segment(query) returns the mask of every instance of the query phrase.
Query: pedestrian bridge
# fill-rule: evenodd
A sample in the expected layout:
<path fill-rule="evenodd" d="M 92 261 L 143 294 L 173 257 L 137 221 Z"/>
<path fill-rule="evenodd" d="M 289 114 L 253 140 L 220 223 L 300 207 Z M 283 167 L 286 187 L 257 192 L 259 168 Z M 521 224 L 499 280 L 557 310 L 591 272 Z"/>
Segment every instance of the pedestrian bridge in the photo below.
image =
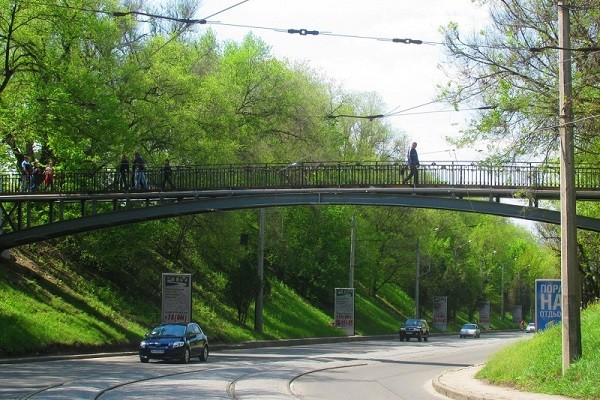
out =
<path fill-rule="evenodd" d="M 120 177 L 115 168 L 72 171 L 58 171 L 52 187 L 47 187 L 40 181 L 27 182 L 19 173 L 0 174 L 0 204 L 1 220 L 0 250 L 38 241 L 91 230 L 143 221 L 191 214 L 253 208 L 304 205 L 326 205 L 339 204 L 431 208 L 483 213 L 559 224 L 561 215 L 556 211 L 539 208 L 539 200 L 559 200 L 559 164 L 517 163 L 501 165 L 478 162 L 446 162 L 424 163 L 419 167 L 419 185 L 401 183 L 408 173 L 406 164 L 395 162 L 304 162 L 288 164 L 173 166 L 170 181 L 164 181 L 160 168 L 145 170 L 149 187 L 143 190 L 131 189 L 132 176 L 127 176 L 125 185 L 120 184 Z M 600 167 L 579 165 L 576 169 L 574 184 L 578 200 L 596 200 L 600 198 Z M 579 228 L 600 232 L 600 220 L 578 216 L 577 223 Z M 501 203 L 501 199 L 520 199 L 523 205 Z"/>

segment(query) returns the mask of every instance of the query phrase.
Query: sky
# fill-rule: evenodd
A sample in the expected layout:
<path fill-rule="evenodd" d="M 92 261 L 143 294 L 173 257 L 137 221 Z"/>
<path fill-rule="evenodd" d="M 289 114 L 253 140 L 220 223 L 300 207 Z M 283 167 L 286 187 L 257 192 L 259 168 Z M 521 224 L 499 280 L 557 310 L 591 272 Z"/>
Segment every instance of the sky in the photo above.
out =
<path fill-rule="evenodd" d="M 407 135 L 409 142 L 417 141 L 420 161 L 469 161 L 483 158 L 477 149 L 457 150 L 443 139 L 447 136 L 456 137 L 468 118 L 468 112 L 431 112 L 450 109 L 441 104 L 418 107 L 435 99 L 436 85 L 445 83 L 447 79 L 437 66 L 442 60 L 443 46 L 427 44 L 433 42 L 439 43 L 443 40 L 438 28 L 451 22 L 458 22 L 461 31 L 466 33 L 487 23 L 488 11 L 473 4 L 471 0 L 422 0 L 418 1 L 396 0 L 224 0 L 203 0 L 196 17 L 218 22 L 222 24 L 199 25 L 200 29 L 211 26 L 220 41 L 230 40 L 239 41 L 250 31 L 268 44 L 276 57 L 306 63 L 347 90 L 353 92 L 376 92 L 383 98 L 385 112 L 416 108 L 407 112 L 417 114 L 389 117 L 388 122 Z M 394 38 L 420 40 L 427 42 L 419 45 L 375 40 L 366 38 Z M 303 35 L 287 33 L 287 29 L 316 30 L 327 35 Z M 246 27 L 232 27 L 224 24 L 241 25 Z"/>

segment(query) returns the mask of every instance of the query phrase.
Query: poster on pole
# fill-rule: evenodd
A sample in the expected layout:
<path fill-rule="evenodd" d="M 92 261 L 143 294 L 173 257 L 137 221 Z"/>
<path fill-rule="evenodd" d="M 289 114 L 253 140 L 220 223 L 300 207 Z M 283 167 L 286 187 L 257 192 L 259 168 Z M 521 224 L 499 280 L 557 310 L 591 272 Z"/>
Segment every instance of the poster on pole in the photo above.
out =
<path fill-rule="evenodd" d="M 488 301 L 483 303 L 482 303 L 479 308 L 479 313 L 478 324 L 486 330 L 489 330 L 490 324 L 490 302 Z"/>
<path fill-rule="evenodd" d="M 334 326 L 345 331 L 347 335 L 352 336 L 355 334 L 354 312 L 355 300 L 355 292 L 353 288 L 335 288 L 335 296 L 334 319 Z"/>
<path fill-rule="evenodd" d="M 562 300 L 561 279 L 536 279 L 535 284 L 535 322 L 537 330 L 544 330 L 552 324 L 559 323 L 562 321 Z"/>
<path fill-rule="evenodd" d="M 516 305 L 513 310 L 513 322 L 516 324 L 520 324 L 520 323 L 523 319 L 522 310 L 522 306 L 520 305 Z"/>
<path fill-rule="evenodd" d="M 192 274 L 162 273 L 162 323 L 174 323 L 176 322 L 187 323 L 191 322 L 192 316 Z"/>
<path fill-rule="evenodd" d="M 447 328 L 447 296 L 434 296 L 433 313 L 433 323 L 434 327 L 442 332 L 445 332 Z"/>

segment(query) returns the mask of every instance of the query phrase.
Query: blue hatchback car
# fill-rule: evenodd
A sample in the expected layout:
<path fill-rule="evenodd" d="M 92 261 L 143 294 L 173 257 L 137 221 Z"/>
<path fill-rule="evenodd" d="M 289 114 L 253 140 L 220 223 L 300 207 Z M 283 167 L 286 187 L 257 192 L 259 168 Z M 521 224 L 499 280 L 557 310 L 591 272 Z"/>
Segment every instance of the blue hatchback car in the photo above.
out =
<path fill-rule="evenodd" d="M 197 323 L 169 323 L 159 325 L 152 329 L 150 333 L 146 334 L 145 339 L 141 341 L 139 349 L 139 355 L 141 363 L 147 363 L 150 359 L 154 359 L 178 361 L 184 363 L 188 363 L 191 358 L 198 357 L 202 362 L 208 359 L 209 351 L 208 338 Z"/>

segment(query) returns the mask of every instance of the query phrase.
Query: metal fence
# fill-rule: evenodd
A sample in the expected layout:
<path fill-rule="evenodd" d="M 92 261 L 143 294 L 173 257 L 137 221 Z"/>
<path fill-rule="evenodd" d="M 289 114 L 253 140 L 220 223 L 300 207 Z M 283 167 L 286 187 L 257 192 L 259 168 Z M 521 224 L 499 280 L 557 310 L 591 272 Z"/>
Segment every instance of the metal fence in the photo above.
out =
<path fill-rule="evenodd" d="M 52 185 L 44 185 L 43 175 L 26 177 L 18 173 L 0 173 L 0 189 L 2 194 L 35 193 L 104 193 L 142 190 L 157 191 L 186 191 L 226 189 L 287 188 L 351 187 L 391 187 L 403 185 L 403 179 L 410 173 L 407 164 L 396 162 L 303 162 L 291 164 L 274 164 L 173 166 L 170 182 L 164 181 L 161 168 L 149 168 L 145 171 L 148 187 L 144 189 L 132 187 L 133 174 L 126 176 L 126 186 L 120 186 L 119 172 L 113 169 L 57 171 Z M 518 163 L 503 165 L 489 165 L 478 162 L 437 162 L 420 165 L 419 170 L 419 185 L 437 187 L 460 187 L 529 188 L 550 189 L 559 187 L 559 165 L 543 163 Z M 577 189 L 598 190 L 600 186 L 600 168 L 593 166 L 577 166 L 574 184 Z"/>

